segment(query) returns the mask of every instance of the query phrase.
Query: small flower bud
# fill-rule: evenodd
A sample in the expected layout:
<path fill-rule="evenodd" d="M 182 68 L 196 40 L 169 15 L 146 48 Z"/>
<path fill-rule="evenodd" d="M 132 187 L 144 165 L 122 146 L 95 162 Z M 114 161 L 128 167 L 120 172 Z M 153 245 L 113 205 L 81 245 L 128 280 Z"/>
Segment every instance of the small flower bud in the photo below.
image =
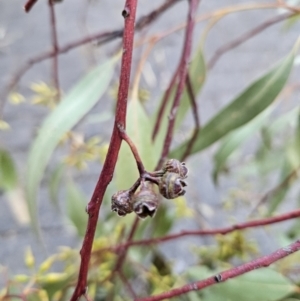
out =
<path fill-rule="evenodd" d="M 183 188 L 187 185 L 185 181 L 181 178 L 179 174 L 171 172 L 166 172 L 162 178 L 160 179 L 159 186 L 159 190 L 162 195 L 166 198 L 169 199 L 173 199 L 178 197 L 184 195 L 186 191 Z"/>
<path fill-rule="evenodd" d="M 186 178 L 188 173 L 188 169 L 185 165 L 185 162 L 180 162 L 179 160 L 175 159 L 170 159 L 166 161 L 163 168 L 164 172 L 170 172 L 178 174 L 182 178 Z"/>
<path fill-rule="evenodd" d="M 132 193 L 128 190 L 122 190 L 117 192 L 112 196 L 111 209 L 111 210 L 117 212 L 118 215 L 121 216 L 125 216 L 125 215 L 130 213 L 133 211 L 131 197 L 132 197 Z"/>
<path fill-rule="evenodd" d="M 141 218 L 145 218 L 148 216 L 153 217 L 157 209 L 158 205 L 158 197 L 157 195 L 152 189 L 145 185 L 146 186 L 143 186 L 139 192 L 134 195 L 133 200 L 133 209 L 136 214 Z"/>

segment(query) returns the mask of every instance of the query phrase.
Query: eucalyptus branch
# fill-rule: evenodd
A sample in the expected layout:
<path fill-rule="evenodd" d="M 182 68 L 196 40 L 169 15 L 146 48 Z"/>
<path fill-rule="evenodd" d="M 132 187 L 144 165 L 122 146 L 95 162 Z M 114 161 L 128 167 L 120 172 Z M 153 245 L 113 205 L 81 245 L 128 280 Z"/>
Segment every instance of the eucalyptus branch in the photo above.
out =
<path fill-rule="evenodd" d="M 60 97 L 60 87 L 59 80 L 58 59 L 58 54 L 57 52 L 59 48 L 57 34 L 56 18 L 54 4 L 55 6 L 54 0 L 49 0 L 48 5 L 49 5 L 50 15 L 51 32 L 52 46 L 54 54 L 53 59 L 53 81 L 57 94 L 56 100 L 59 101 Z"/>
<path fill-rule="evenodd" d="M 156 169 L 160 169 L 169 152 L 170 147 L 173 136 L 174 127 L 178 109 L 180 104 L 180 100 L 184 89 L 186 78 L 188 70 L 188 65 L 190 58 L 191 53 L 193 32 L 195 23 L 195 17 L 198 5 L 200 0 L 189 0 L 189 7 L 187 25 L 185 35 L 185 39 L 181 59 L 180 61 L 178 75 L 179 79 L 178 84 L 172 106 L 170 113 L 167 131 L 160 159 Z"/>
<path fill-rule="evenodd" d="M 208 236 L 220 234 L 225 235 L 233 231 L 246 229 L 259 227 L 274 224 L 285 221 L 293 219 L 300 217 L 300 208 L 286 213 L 271 217 L 249 221 L 242 223 L 240 223 L 226 227 L 213 229 L 204 230 L 200 230 L 182 231 L 178 233 L 167 235 L 162 237 L 140 240 L 129 242 L 115 246 L 109 249 L 116 252 L 120 249 L 130 246 L 146 246 L 173 240 L 181 238 L 187 236 Z"/>
<path fill-rule="evenodd" d="M 191 81 L 189 74 L 187 74 L 186 81 L 186 86 L 189 97 L 191 104 L 193 116 L 195 124 L 195 128 L 192 136 L 182 157 L 180 161 L 184 161 L 189 155 L 196 140 L 199 132 L 201 128 L 199 115 L 198 112 L 198 108 L 196 100 L 195 93 L 194 93 Z"/>
<path fill-rule="evenodd" d="M 229 42 L 217 49 L 213 56 L 212 57 L 209 61 L 207 65 L 207 69 L 212 69 L 223 54 L 237 47 L 253 37 L 257 35 L 271 26 L 285 20 L 295 16 L 295 13 L 287 13 L 285 14 L 277 15 L 260 24 L 237 38 Z"/>
<path fill-rule="evenodd" d="M 25 3 L 24 8 L 25 12 L 26 12 L 28 13 L 38 0 L 29 0 Z"/>
<path fill-rule="evenodd" d="M 203 280 L 184 285 L 184 286 L 168 291 L 158 295 L 139 299 L 135 299 L 135 301 L 158 301 L 182 295 L 192 291 L 198 291 L 210 286 L 223 282 L 227 280 L 244 274 L 256 269 L 267 267 L 281 259 L 290 255 L 291 254 L 300 250 L 300 240 L 298 240 L 286 247 L 281 248 L 270 254 L 253 260 L 249 262 L 233 268 L 224 271 L 219 274 L 210 277 Z"/>
<path fill-rule="evenodd" d="M 81 296 L 86 294 L 87 288 L 87 280 L 88 270 L 92 247 L 100 208 L 106 188 L 112 179 L 113 174 L 117 160 L 122 140 L 119 134 L 117 124 L 121 124 L 125 126 L 126 122 L 127 102 L 131 69 L 134 34 L 135 15 L 136 15 L 137 0 L 127 0 L 122 14 L 125 20 L 125 23 L 123 39 L 123 52 L 121 65 L 120 82 L 116 110 L 115 123 L 108 151 L 100 176 L 92 197 L 87 207 L 87 212 L 89 216 L 87 228 L 86 232 L 80 253 L 81 257 L 81 262 L 77 285 L 70 301 L 76 301 Z"/>

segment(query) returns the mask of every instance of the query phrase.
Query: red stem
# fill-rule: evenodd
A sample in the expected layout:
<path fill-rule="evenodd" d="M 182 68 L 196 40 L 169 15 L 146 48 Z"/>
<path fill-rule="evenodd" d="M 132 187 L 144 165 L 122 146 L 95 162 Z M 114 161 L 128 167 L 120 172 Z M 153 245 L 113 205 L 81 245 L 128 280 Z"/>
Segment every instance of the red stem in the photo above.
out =
<path fill-rule="evenodd" d="M 27 14 L 38 0 L 29 0 L 25 3 L 24 8 L 24 9 Z"/>
<path fill-rule="evenodd" d="M 173 134 L 177 112 L 180 104 L 180 100 L 184 89 L 186 78 L 188 70 L 188 65 L 190 58 L 192 46 L 192 42 L 193 32 L 195 21 L 195 17 L 199 0 L 189 0 L 189 8 L 187 24 L 185 35 L 184 47 L 183 48 L 182 55 L 179 67 L 179 81 L 170 113 L 168 126 L 163 148 L 160 160 L 156 168 L 156 169 L 160 169 L 162 167 L 163 163 L 169 152 L 170 147 L 173 136 Z"/>
<path fill-rule="evenodd" d="M 188 284 L 183 286 L 158 295 L 139 299 L 136 299 L 136 301 L 158 301 L 182 295 L 192 291 L 198 291 L 209 286 L 211 286 L 246 273 L 253 270 L 261 268 L 267 267 L 273 263 L 291 254 L 300 250 L 300 240 L 298 240 L 286 247 L 279 249 L 274 252 L 270 254 L 233 268 L 220 273 L 220 274 L 207 278 L 203 280 Z"/>
<path fill-rule="evenodd" d="M 52 46 L 54 54 L 53 59 L 53 80 L 54 86 L 57 92 L 56 100 L 59 101 L 60 97 L 60 88 L 59 79 L 58 60 L 58 49 L 59 49 L 57 33 L 56 19 L 55 12 L 55 8 L 54 6 L 55 4 L 53 0 L 49 0 L 50 16 L 51 28 L 51 32 Z"/>
<path fill-rule="evenodd" d="M 204 236 L 220 234 L 224 235 L 234 231 L 249 228 L 253 228 L 272 224 L 293 219 L 300 217 L 300 209 L 298 209 L 287 213 L 272 217 L 250 221 L 222 228 L 218 228 L 209 230 L 182 231 L 178 233 L 173 234 L 162 237 L 155 238 L 136 241 L 128 242 L 117 246 L 110 249 L 116 251 L 123 248 L 129 246 L 146 245 L 155 244 L 172 240 L 180 238 L 186 236 Z"/>
<path fill-rule="evenodd" d="M 115 123 L 108 151 L 104 165 L 92 197 L 88 205 L 88 213 L 89 215 L 87 228 L 82 247 L 80 252 L 81 258 L 81 262 L 77 285 L 70 301 L 77 301 L 79 297 L 85 294 L 87 289 L 87 280 L 88 270 L 92 247 L 100 208 L 104 194 L 109 183 L 111 182 L 122 140 L 119 134 L 117 123 L 124 125 L 125 129 L 126 120 L 127 102 L 130 78 L 131 67 L 134 35 L 134 29 L 137 1 L 138 0 L 127 0 L 123 12 L 123 16 L 126 11 L 123 41 L 123 53 L 121 65 L 120 83 L 117 102 L 115 119 Z"/>

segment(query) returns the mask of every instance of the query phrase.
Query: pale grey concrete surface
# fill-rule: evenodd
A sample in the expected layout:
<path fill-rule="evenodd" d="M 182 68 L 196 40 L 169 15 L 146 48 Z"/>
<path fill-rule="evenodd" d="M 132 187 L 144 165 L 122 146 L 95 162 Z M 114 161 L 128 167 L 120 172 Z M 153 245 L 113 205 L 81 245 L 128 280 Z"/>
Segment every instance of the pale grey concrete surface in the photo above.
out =
<path fill-rule="evenodd" d="M 201 122 L 205 123 L 218 109 L 227 103 L 253 80 L 290 51 L 299 33 L 299 24 L 286 32 L 280 24 L 272 27 L 231 52 L 225 54 L 210 72 L 202 92 L 199 97 L 200 105 Z M 0 28 L 5 34 L 0 42 L 0 89 L 2 90 L 17 68 L 29 58 L 51 48 L 50 38 L 49 15 L 46 1 L 40 0 L 28 15 L 22 11 L 22 0 L 1 0 L 0 5 Z M 125 1 L 95 1 L 87 8 L 86 1 L 66 0 L 61 4 L 56 6 L 60 45 L 83 36 L 88 32 L 93 33 L 98 31 L 116 29 L 123 25 L 121 13 Z M 20 182 L 26 177 L 26 163 L 28 148 L 47 111 L 39 107 L 34 107 L 27 103 L 16 107 L 6 103 L 4 117 L 11 125 L 11 131 L 0 133 L 0 146 L 9 150 L 16 161 L 20 175 Z M 31 245 L 39 261 L 45 258 L 45 254 L 28 226 L 20 225 L 9 205 L 6 197 L 3 194 L 0 198 L 1 205 L 0 218 L 0 264 L 9 267 L 13 274 L 24 270 L 23 255 L 25 246 Z M 201 155 L 190 159 L 189 164 L 193 167 L 189 179 L 189 188 L 187 197 L 192 204 L 198 204 L 199 200 L 210 207 L 214 212 L 212 219 L 215 223 L 224 225 L 227 220 L 219 214 L 223 191 L 234 184 L 223 178 L 220 191 L 215 188 L 211 179 L 212 166 L 211 161 L 212 151 L 208 150 Z M 39 205 L 40 221 L 49 253 L 53 252 L 61 245 L 78 246 L 80 241 L 72 231 L 67 227 L 61 215 L 57 213 L 49 201 L 46 176 L 39 193 Z M 205 57 L 210 58 L 216 48 L 268 18 L 276 14 L 274 10 L 262 10 L 233 14 L 220 21 L 210 32 L 205 49 Z M 152 58 L 152 66 L 156 79 L 156 86 L 150 87 L 152 98 L 156 98 L 172 73 L 176 61 L 180 53 L 182 42 L 182 33 L 176 33 L 159 43 Z M 61 86 L 65 92 L 88 70 L 92 61 L 85 46 L 60 56 L 59 62 Z M 28 87 L 31 82 L 42 80 L 49 82 L 51 75 L 51 64 L 49 60 L 36 65 L 27 72 L 19 84 L 19 90 L 26 96 L 31 95 Z M 185 20 L 186 2 L 182 1 L 162 16 L 156 24 L 150 27 L 151 33 L 168 29 Z M 226 0 L 220 1 L 202 0 L 199 12 L 205 13 L 221 7 L 249 2 L 238 0 Z M 80 181 L 85 192 L 90 196 L 99 173 L 99 165 L 80 177 Z M 169 256 L 177 259 L 177 266 L 179 270 L 190 260 L 185 255 L 188 250 L 184 244 L 176 248 L 168 248 Z M 92 51 L 94 60 L 101 62 L 119 44 L 116 42 Z M 143 15 L 159 5 L 162 1 L 151 1 L 141 0 L 137 16 Z M 96 110 L 108 109 L 112 105 L 107 101 L 101 101 Z M 203 23 L 197 26 L 194 43 L 198 44 Z M 179 227 L 183 229 L 198 227 L 194 222 L 188 221 Z M 270 238 L 262 230 L 258 236 L 260 242 Z M 272 250 L 275 242 L 271 240 L 265 248 L 266 252 Z M 107 125 L 102 135 L 107 138 L 110 136 L 110 129 Z M 88 126 L 88 135 L 96 133 L 98 129 Z M 241 220 L 247 214 L 242 211 L 237 220 Z M 269 3 L 273 1 L 258 1 L 262 3 Z M 291 78 L 297 79 L 295 72 Z M 198 243 L 198 238 L 191 242 Z M 137 49 L 136 54 L 141 53 Z"/>

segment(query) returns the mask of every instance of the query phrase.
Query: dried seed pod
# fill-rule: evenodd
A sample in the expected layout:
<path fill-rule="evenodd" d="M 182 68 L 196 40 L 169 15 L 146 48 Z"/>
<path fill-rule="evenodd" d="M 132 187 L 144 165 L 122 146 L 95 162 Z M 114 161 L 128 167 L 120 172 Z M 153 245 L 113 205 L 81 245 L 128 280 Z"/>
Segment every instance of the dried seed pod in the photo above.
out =
<path fill-rule="evenodd" d="M 128 190 L 122 190 L 117 192 L 112 196 L 111 207 L 112 211 L 116 211 L 119 216 L 125 216 L 125 215 L 130 213 L 133 211 L 132 204 L 132 199 L 131 201 L 132 196 L 132 192 L 131 192 Z"/>
<path fill-rule="evenodd" d="M 186 191 L 183 188 L 188 185 L 186 183 L 179 174 L 171 172 L 166 172 L 162 178 L 160 179 L 159 186 L 159 190 L 162 195 L 166 198 L 169 199 L 173 199 L 178 197 L 184 195 Z"/>
<path fill-rule="evenodd" d="M 164 172 L 170 172 L 178 174 L 182 178 L 186 178 L 188 173 L 188 169 L 185 165 L 185 162 L 180 162 L 179 160 L 175 159 L 170 159 L 166 161 L 163 168 Z"/>
<path fill-rule="evenodd" d="M 142 186 L 140 191 L 136 193 L 133 197 L 133 209 L 136 214 L 141 218 L 145 218 L 148 216 L 153 217 L 157 209 L 159 200 L 157 195 L 148 185 L 147 187 L 144 183 L 144 186 Z"/>

